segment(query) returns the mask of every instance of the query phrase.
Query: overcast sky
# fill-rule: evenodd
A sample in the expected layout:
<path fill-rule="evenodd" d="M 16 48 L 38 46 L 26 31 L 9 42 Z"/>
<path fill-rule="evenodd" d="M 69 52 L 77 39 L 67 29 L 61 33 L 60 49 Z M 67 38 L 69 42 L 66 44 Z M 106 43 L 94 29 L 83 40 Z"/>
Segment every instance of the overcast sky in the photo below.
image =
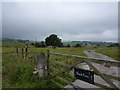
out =
<path fill-rule="evenodd" d="M 80 2 L 76 3 L 71 2 L 60 2 L 56 3 L 52 2 L 48 3 L 49 2 L 36 2 L 38 3 L 30 2 L 5 2 L 3 3 L 2 4 L 2 36 L 7 38 L 24 39 L 34 40 L 36 39 L 39 41 L 41 41 L 51 34 L 56 34 L 64 41 L 113 41 L 118 41 L 118 3 L 116 2 L 83 2 L 85 3 Z"/>

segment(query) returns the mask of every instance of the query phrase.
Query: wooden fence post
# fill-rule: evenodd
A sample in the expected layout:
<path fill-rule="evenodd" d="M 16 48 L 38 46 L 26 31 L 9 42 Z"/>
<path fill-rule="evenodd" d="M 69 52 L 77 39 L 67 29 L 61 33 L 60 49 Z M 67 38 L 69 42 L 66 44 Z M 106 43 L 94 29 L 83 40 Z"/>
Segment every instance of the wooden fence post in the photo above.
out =
<path fill-rule="evenodd" d="M 44 53 L 39 53 L 38 57 L 37 58 L 37 65 L 38 73 L 39 77 L 42 77 L 47 78 L 48 74 L 47 69 L 47 59 Z"/>
<path fill-rule="evenodd" d="M 49 52 L 51 51 L 47 50 L 47 64 L 48 76 L 49 74 L 49 60 L 50 56 Z"/>
<path fill-rule="evenodd" d="M 16 53 L 18 56 L 18 47 L 16 47 Z"/>
<path fill-rule="evenodd" d="M 26 54 L 28 52 L 28 48 L 26 46 L 25 50 Z"/>
<path fill-rule="evenodd" d="M 22 56 L 24 59 L 24 49 L 22 47 Z"/>
<path fill-rule="evenodd" d="M 28 51 L 28 45 L 26 43 L 25 50 L 25 59 L 27 57 Z"/>

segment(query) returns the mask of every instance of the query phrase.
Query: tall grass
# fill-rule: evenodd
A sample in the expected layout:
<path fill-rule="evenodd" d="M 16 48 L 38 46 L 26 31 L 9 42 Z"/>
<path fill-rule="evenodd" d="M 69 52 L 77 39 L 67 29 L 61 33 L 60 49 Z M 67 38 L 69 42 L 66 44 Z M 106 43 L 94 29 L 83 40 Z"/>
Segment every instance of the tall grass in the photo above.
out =
<path fill-rule="evenodd" d="M 2 64 L 3 69 L 2 73 L 3 83 L 2 82 L 3 88 L 47 88 L 54 87 L 52 88 L 56 87 L 55 88 L 59 87 L 52 83 L 51 85 L 51 81 L 48 85 L 47 81 L 43 80 L 43 79 L 38 77 L 38 75 L 34 75 L 33 73 L 34 69 L 36 66 L 36 56 L 38 55 L 32 55 L 32 52 L 31 54 L 30 52 L 28 56 L 26 59 L 23 59 L 21 55 L 19 53 L 18 57 L 13 51 L 13 53 L 9 52 L 11 53 L 4 53 L 3 56 L 3 61 L 2 59 L 3 66 Z M 32 60 L 31 58 L 30 60 L 31 57 L 28 57 L 30 56 L 32 56 Z"/>

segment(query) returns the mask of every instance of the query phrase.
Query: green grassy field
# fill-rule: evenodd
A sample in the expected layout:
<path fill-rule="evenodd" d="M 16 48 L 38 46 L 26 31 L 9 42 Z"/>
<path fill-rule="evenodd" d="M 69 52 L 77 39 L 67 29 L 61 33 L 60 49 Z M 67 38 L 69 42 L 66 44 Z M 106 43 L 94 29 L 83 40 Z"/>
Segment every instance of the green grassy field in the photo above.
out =
<path fill-rule="evenodd" d="M 22 58 L 21 51 L 21 47 L 22 49 L 25 45 L 25 43 L 7 43 L 7 42 L 3 44 L 2 53 L 2 84 L 3 88 L 58 88 L 59 86 L 55 84 L 50 81 L 48 82 L 44 80 L 43 79 L 38 77 L 38 75 L 34 75 L 33 73 L 34 69 L 36 66 L 36 62 L 37 56 L 39 52 L 44 52 L 46 55 L 47 50 L 49 49 L 50 51 L 50 52 L 66 54 L 72 55 L 85 56 L 86 56 L 83 52 L 84 50 L 93 49 L 102 48 L 100 47 L 90 47 L 72 48 L 55 48 L 57 49 L 50 48 L 36 48 L 32 46 L 29 44 L 30 49 L 29 47 L 28 51 L 29 51 L 28 55 L 26 59 Z M 56 69 L 56 70 L 54 70 L 50 69 L 50 73 L 54 73 L 52 74 L 57 75 L 65 79 L 66 80 L 70 81 L 74 81 L 76 79 L 74 78 L 68 77 L 69 71 L 67 71 L 63 74 L 57 74 L 57 72 L 62 70 L 66 68 L 53 63 L 48 64 Z M 50 60 L 56 60 L 67 64 L 72 65 L 77 62 L 79 61 L 67 58 L 63 58 L 56 56 L 50 56 Z M 55 81 L 64 86 L 66 85 L 66 84 L 60 81 L 56 78 L 54 78 Z M 19 55 L 16 55 L 16 46 L 20 47 L 19 48 Z M 113 49 L 111 53 L 114 53 L 114 59 L 116 54 L 116 49 Z M 107 50 L 112 50 L 102 47 L 103 48 L 102 51 Z M 108 53 L 111 57 L 112 57 L 112 54 Z M 56 71 L 57 69 L 59 71 Z M 97 52 L 99 52 L 98 50 Z M 50 77 L 52 77 L 51 75 Z"/>
<path fill-rule="evenodd" d="M 96 52 L 101 53 L 106 55 L 119 61 L 120 61 L 120 57 L 119 48 L 117 47 L 102 47 L 102 49 L 101 50 L 97 50 Z"/>
<path fill-rule="evenodd" d="M 2 42 L 2 47 L 11 47 L 15 48 L 16 46 L 19 47 L 25 47 L 25 44 L 28 44 L 30 48 L 31 47 L 34 47 L 30 45 L 32 44 L 30 43 L 25 43 L 13 42 Z"/>
<path fill-rule="evenodd" d="M 0 83 L 0 89 L 2 89 L 2 78 L 1 80 L 2 76 L 2 42 L 0 42 L 0 81 L 1 85 Z"/>
<path fill-rule="evenodd" d="M 29 53 L 26 59 L 23 59 L 21 55 L 22 54 L 16 55 L 16 54 L 14 50 L 16 49 L 14 48 L 9 48 L 8 51 L 10 51 L 6 53 L 6 51 L 3 53 L 2 64 L 3 68 L 2 69 L 2 80 L 3 80 L 2 82 L 3 88 L 45 88 L 56 87 L 54 88 L 59 87 L 51 83 L 48 84 L 46 81 L 42 80 L 42 78 L 39 78 L 38 75 L 34 75 L 33 72 L 36 65 L 36 60 L 37 54 L 33 53 L 35 54 L 29 52 Z M 3 48 L 3 50 L 4 52 L 4 49 L 7 50 L 6 48 Z"/>
<path fill-rule="evenodd" d="M 57 88 L 58 86 L 50 81 L 49 84 L 45 81 L 38 77 L 38 75 L 33 75 L 34 67 L 36 67 L 36 59 L 39 52 L 43 52 L 46 53 L 48 49 L 52 52 L 57 53 L 69 54 L 73 55 L 86 56 L 83 52 L 85 50 L 90 48 L 91 47 L 75 48 L 58 48 L 54 49 L 50 48 L 36 48 L 32 47 L 29 43 L 30 48 L 28 49 L 29 53 L 27 58 L 25 59 L 22 58 L 21 53 L 21 48 L 25 46 L 25 43 L 7 43 L 7 42 L 3 44 L 2 53 L 2 66 L 3 84 L 2 82 L 3 88 L 48 88 L 53 87 Z M 50 56 L 50 60 L 55 60 L 69 64 L 73 64 L 78 61 L 74 61 L 73 59 L 61 58 L 56 56 L 52 56 L 51 58 Z M 75 79 L 67 76 L 68 72 L 65 73 L 58 76 L 63 77 L 66 79 L 70 81 L 74 81 Z M 66 67 L 62 67 L 58 65 L 51 63 L 50 64 L 50 65 L 59 70 L 62 70 Z M 15 52 L 16 52 L 16 46 L 19 47 L 19 55 L 17 56 Z M 55 81 L 63 85 L 65 85 L 66 84 L 62 82 L 57 80 L 58 79 L 54 78 Z M 53 70 L 49 71 L 53 73 L 54 74 L 58 74 L 55 72 L 53 72 Z M 11 46 L 8 46 L 9 45 Z M 12 46 L 13 45 L 15 46 Z"/>

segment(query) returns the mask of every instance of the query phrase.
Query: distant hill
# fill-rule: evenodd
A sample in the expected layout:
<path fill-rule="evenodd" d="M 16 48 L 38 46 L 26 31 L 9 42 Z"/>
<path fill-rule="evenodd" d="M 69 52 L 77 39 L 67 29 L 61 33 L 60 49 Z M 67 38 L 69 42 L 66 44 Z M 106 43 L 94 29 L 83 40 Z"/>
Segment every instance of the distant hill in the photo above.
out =
<path fill-rule="evenodd" d="M 16 39 L 3 38 L 2 37 L 2 42 L 31 42 L 28 40 Z"/>
<path fill-rule="evenodd" d="M 119 43 L 109 42 L 104 42 L 90 41 L 72 41 L 68 42 L 63 42 L 64 45 L 68 45 L 69 44 L 71 46 L 75 46 L 73 45 L 80 44 L 82 46 L 86 46 L 87 45 L 88 46 L 92 46 L 90 45 L 95 46 L 115 46 L 120 45 L 120 43 L 118 44 Z"/>
<path fill-rule="evenodd" d="M 71 46 L 75 46 L 76 44 L 80 44 L 82 46 L 120 46 L 120 43 L 108 42 L 104 42 L 90 41 L 69 41 L 67 42 L 63 42 L 63 45 L 66 46 L 69 44 Z M 33 41 L 27 40 L 17 39 L 3 38 L 1 39 L 0 40 L 0 41 L 5 42 L 24 42 L 22 43 L 27 42 L 35 42 Z"/>

